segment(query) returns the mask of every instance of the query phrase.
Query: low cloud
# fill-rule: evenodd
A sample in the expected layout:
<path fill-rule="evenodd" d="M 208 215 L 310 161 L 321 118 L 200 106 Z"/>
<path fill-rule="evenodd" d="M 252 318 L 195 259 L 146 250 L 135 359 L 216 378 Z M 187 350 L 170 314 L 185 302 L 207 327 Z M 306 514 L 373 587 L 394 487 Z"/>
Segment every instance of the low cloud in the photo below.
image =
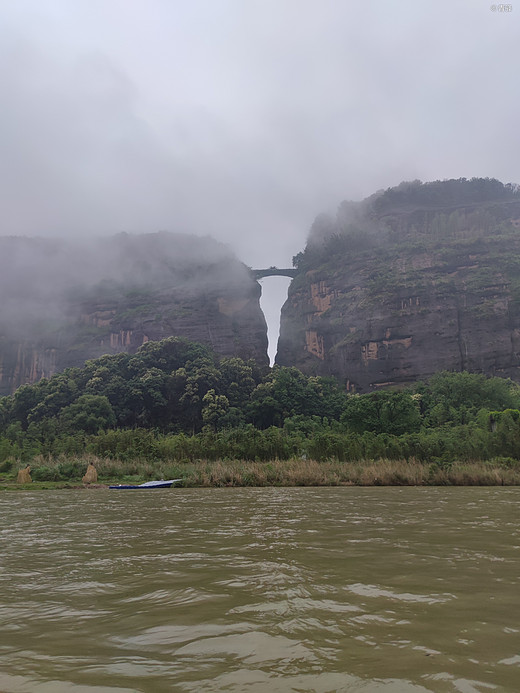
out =
<path fill-rule="evenodd" d="M 79 0 L 44 3 L 34 0 L 8 0 L 2 4 L 3 23 L 0 32 L 0 82 L 3 107 L 0 116 L 2 234 L 84 235 L 165 230 L 210 234 L 234 246 L 241 257 L 250 264 L 286 264 L 302 246 L 314 217 L 321 211 L 333 211 L 343 198 L 359 199 L 403 179 L 493 176 L 506 181 L 519 179 L 511 152 L 517 139 L 519 100 L 515 72 L 520 56 L 517 15 L 490 12 L 488 4 L 465 0 L 454 6 L 435 2 L 357 5 L 331 0 L 274 1 L 196 0 L 192 3 Z"/>

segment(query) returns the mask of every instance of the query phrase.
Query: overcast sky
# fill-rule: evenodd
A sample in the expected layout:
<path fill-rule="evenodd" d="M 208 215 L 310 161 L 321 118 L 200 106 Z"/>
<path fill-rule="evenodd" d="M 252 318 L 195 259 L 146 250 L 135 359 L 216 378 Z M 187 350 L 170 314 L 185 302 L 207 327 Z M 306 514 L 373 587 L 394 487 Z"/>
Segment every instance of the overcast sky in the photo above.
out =
<path fill-rule="evenodd" d="M 492 11 L 489 0 L 0 0 L 0 175 L 1 235 L 76 235 L 165 230 L 209 234 L 229 244 L 242 260 L 251 266 L 290 265 L 292 256 L 302 249 L 310 224 L 320 211 L 334 212 L 342 199 L 358 199 L 403 180 L 487 176 L 520 183 L 518 151 L 520 136 L 520 0 L 508 12 Z"/>

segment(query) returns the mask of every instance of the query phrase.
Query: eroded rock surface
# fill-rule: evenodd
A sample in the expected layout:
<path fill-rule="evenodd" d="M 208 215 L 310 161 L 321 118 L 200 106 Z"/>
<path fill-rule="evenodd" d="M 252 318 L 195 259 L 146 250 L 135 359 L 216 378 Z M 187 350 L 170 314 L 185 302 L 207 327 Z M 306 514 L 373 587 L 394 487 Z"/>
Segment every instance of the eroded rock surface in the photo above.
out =
<path fill-rule="evenodd" d="M 300 273 L 290 286 L 288 300 L 283 306 L 277 364 L 298 366 L 303 372 L 337 376 L 349 390 L 362 392 L 385 386 L 397 386 L 425 378 L 440 370 L 468 370 L 520 380 L 520 197 L 516 188 L 489 181 L 493 189 L 471 195 L 475 181 L 446 181 L 441 184 L 411 185 L 406 197 L 381 193 L 357 205 L 342 206 L 335 221 L 319 219 L 312 231 L 306 251 L 297 258 Z"/>

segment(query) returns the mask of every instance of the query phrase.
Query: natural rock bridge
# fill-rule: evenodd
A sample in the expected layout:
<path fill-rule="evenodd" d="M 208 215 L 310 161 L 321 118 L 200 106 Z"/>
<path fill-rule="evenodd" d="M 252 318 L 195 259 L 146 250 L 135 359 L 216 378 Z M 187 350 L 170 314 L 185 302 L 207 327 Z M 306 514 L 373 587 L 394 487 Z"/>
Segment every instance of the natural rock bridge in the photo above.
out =
<path fill-rule="evenodd" d="M 274 266 L 267 269 L 252 269 L 251 271 L 255 279 L 259 279 L 270 276 L 285 276 L 293 278 L 297 275 L 298 271 L 297 269 L 288 268 L 286 269 L 280 269 Z"/>

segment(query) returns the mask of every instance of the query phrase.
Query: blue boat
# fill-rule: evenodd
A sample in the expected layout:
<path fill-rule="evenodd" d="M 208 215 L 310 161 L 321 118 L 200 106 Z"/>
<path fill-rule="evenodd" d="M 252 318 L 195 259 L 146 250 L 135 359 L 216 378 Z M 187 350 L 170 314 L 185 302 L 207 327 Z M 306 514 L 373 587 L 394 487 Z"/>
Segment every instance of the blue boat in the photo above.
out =
<path fill-rule="evenodd" d="M 166 480 L 162 480 L 146 482 L 142 484 L 136 485 L 128 484 L 110 485 L 109 489 L 125 490 L 130 489 L 146 489 L 169 488 L 176 482 L 183 480 L 179 478 L 180 479 Z"/>

